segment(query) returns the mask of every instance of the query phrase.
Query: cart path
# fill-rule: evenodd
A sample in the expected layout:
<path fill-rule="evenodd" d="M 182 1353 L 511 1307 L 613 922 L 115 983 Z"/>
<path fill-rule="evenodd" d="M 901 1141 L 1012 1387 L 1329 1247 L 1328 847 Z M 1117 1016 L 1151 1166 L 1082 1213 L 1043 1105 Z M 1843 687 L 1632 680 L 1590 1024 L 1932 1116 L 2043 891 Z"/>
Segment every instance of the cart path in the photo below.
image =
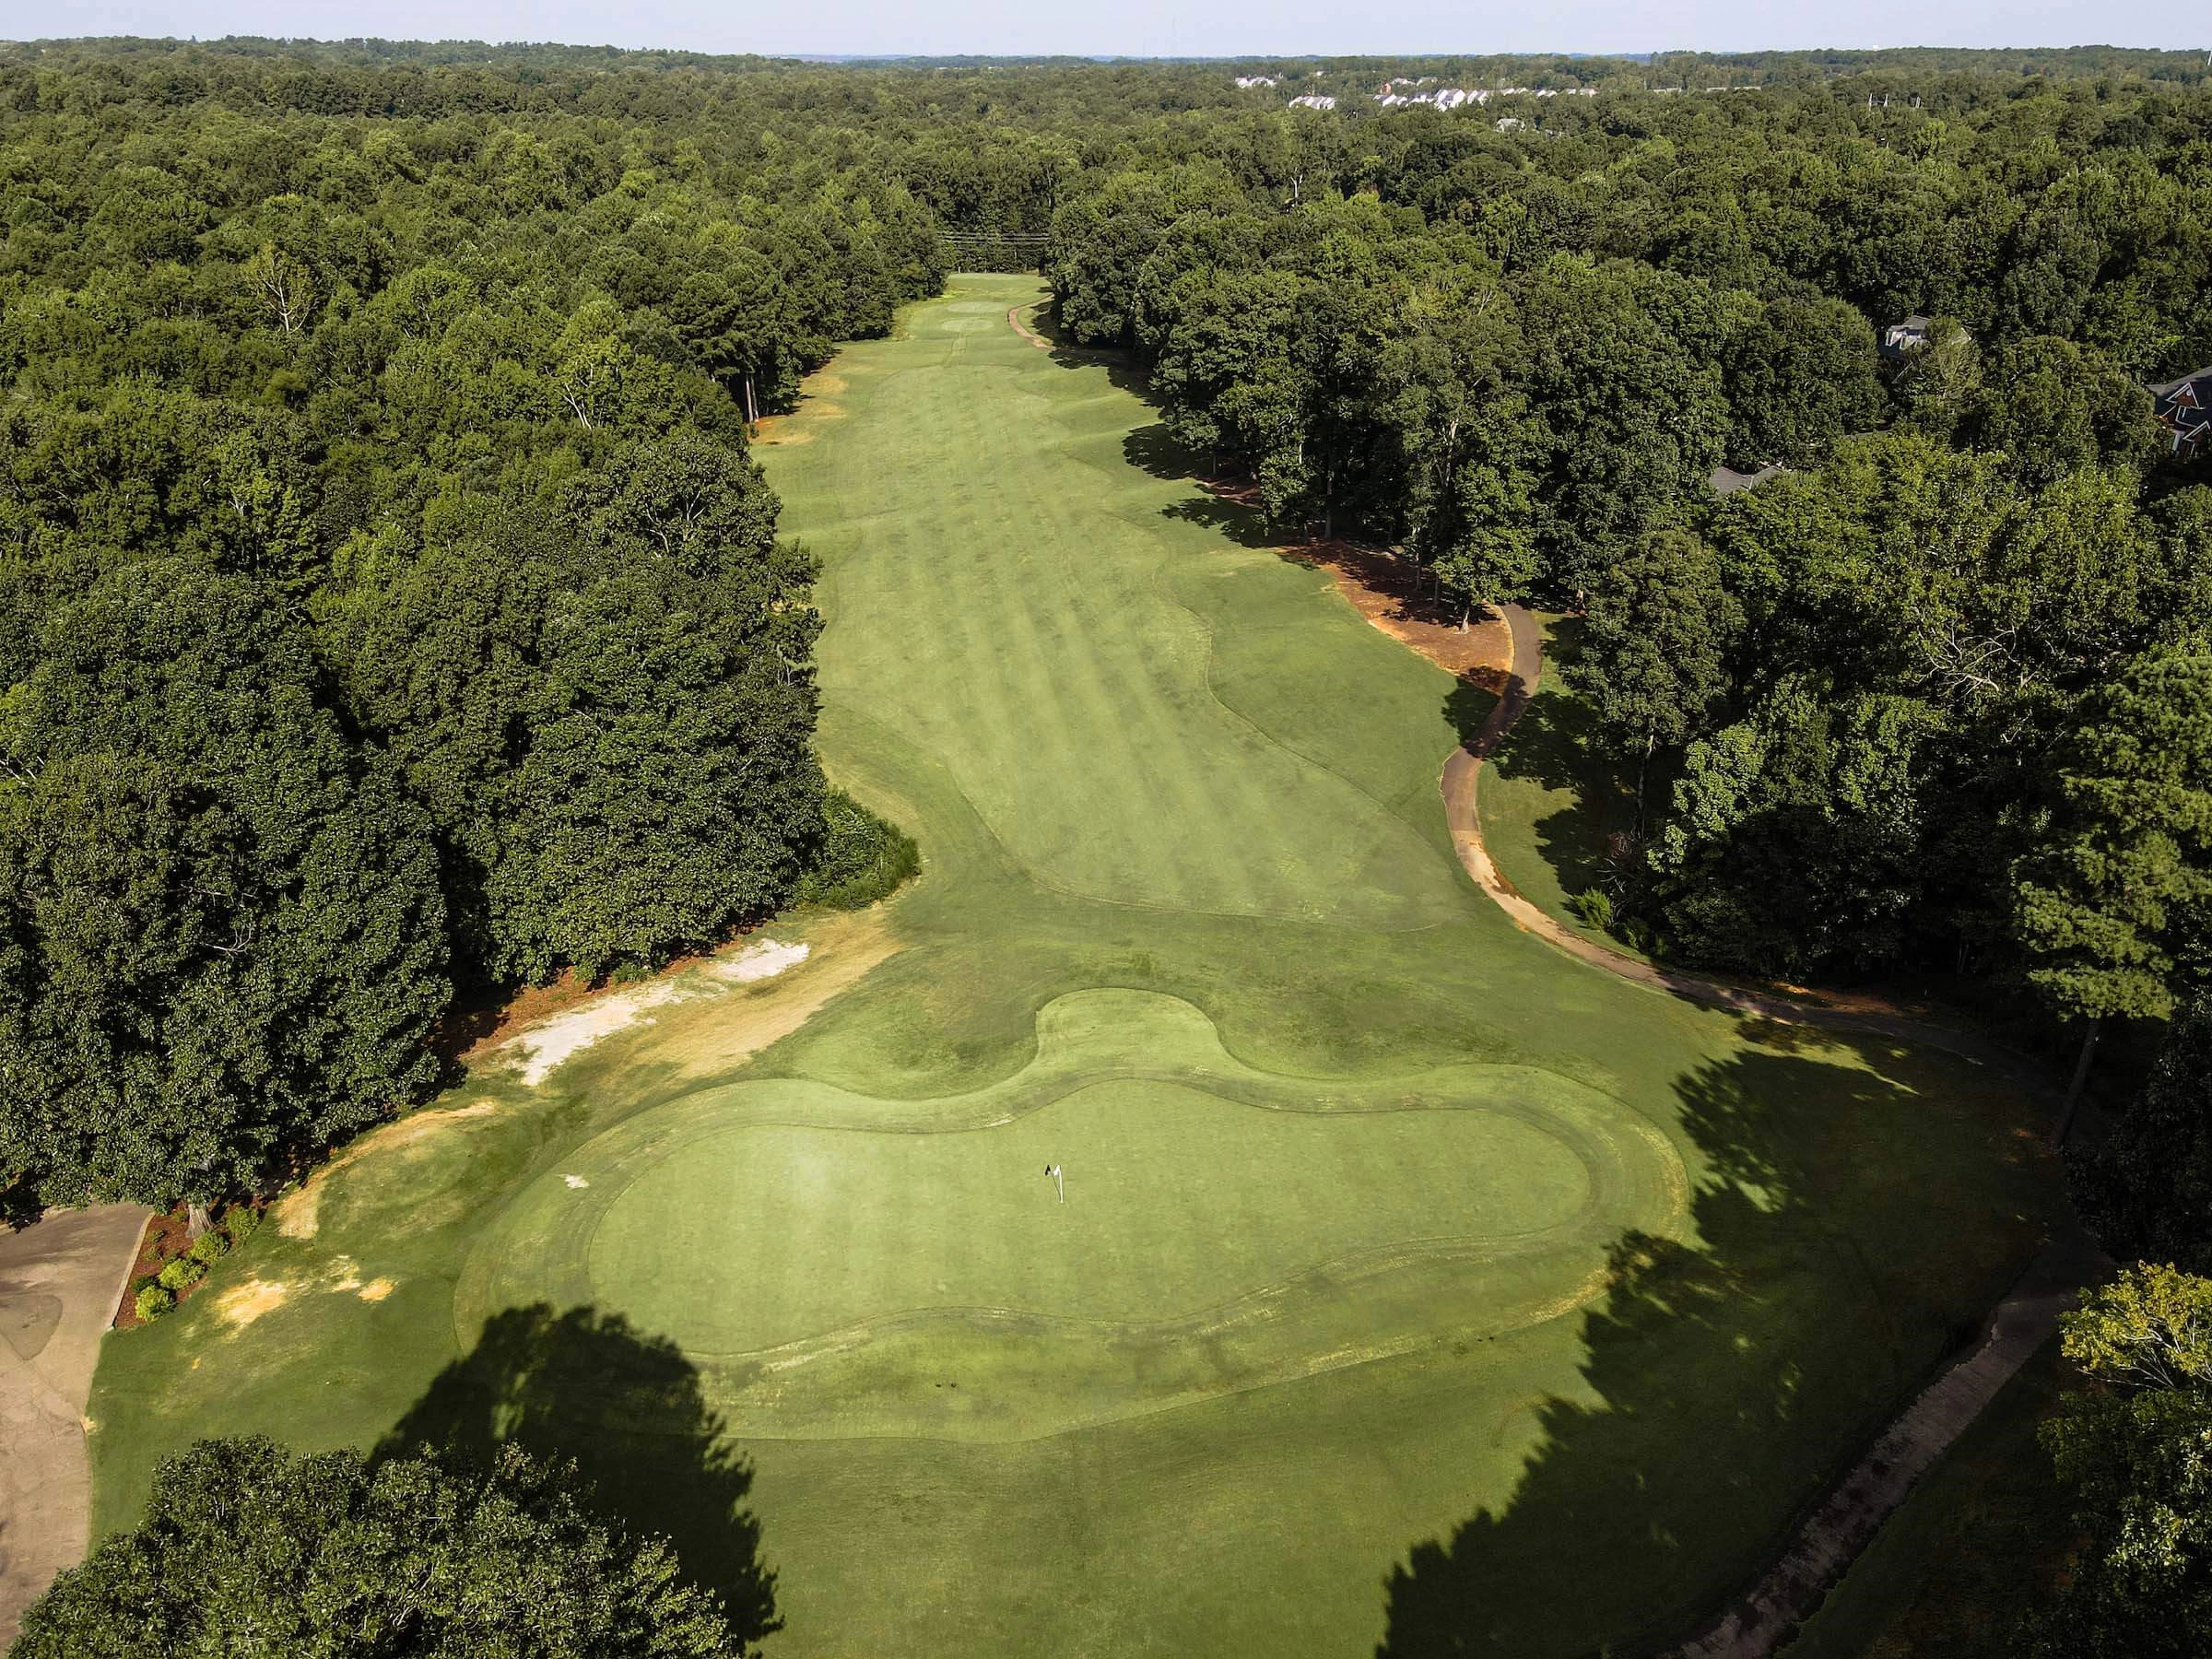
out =
<path fill-rule="evenodd" d="M 1912 1401 L 1803 1521 L 1776 1563 L 1667 1659 L 1769 1659 L 1789 1641 L 1925 1474 L 2048 1339 L 2082 1287 L 2102 1277 L 2110 1264 L 2077 1227 L 2052 1240 L 1994 1309 L 1981 1344 L 1949 1366 Z M 1537 688 L 1542 666 L 1542 629 L 1524 606 L 1500 606 L 1512 633 L 1513 657 L 1507 687 L 1477 735 L 1450 757 L 1441 784 L 1454 848 L 1472 878 L 1518 925 L 1583 962 L 1650 988 L 1754 1017 L 1913 1041 L 2000 1068 L 2047 1097 L 2051 1085 L 2026 1060 L 1994 1041 L 1914 1017 L 1870 997 L 1852 1006 L 1787 996 L 1634 959 L 1563 926 L 1520 894 L 1498 872 L 1482 839 L 1477 793 L 1478 769 L 1506 735 Z"/>
<path fill-rule="evenodd" d="M 2050 1093 L 2049 1080 L 2026 1059 L 2002 1044 L 1962 1030 L 1924 1019 L 1873 996 L 1792 995 L 1632 958 L 1558 922 L 1519 893 L 1499 872 L 1484 843 L 1477 801 L 1477 778 L 1483 759 L 1494 752 L 1535 693 L 1542 671 L 1542 630 L 1535 618 L 1522 606 L 1498 606 L 1512 634 L 1512 664 L 1505 688 L 1479 733 L 1446 760 L 1440 782 L 1453 847 L 1469 876 L 1517 925 L 1572 957 L 1625 980 L 1696 1002 L 1761 1018 L 1895 1039 L 1940 1050 L 2006 1072 L 2037 1093 Z"/>
<path fill-rule="evenodd" d="M 148 1211 L 136 1206 L 116 1205 L 54 1213 L 17 1233 L 0 1232 L 0 1652 L 14 1641 L 24 1612 L 60 1571 L 82 1559 L 89 1545 L 90 1478 L 85 1412 L 102 1334 L 110 1324 L 137 1254 Z"/>
<path fill-rule="evenodd" d="M 2071 1230 L 2048 1244 L 1994 1310 L 1981 1345 L 1948 1367 L 1899 1416 L 1801 1524 L 1780 1559 L 1717 1617 L 1665 1659 L 1768 1659 L 1785 1648 L 1923 1477 L 1955 1442 L 2056 1330 L 2060 1315 L 2075 1305 L 2079 1289 L 2103 1277 L 2112 1265 L 2078 1230 Z"/>

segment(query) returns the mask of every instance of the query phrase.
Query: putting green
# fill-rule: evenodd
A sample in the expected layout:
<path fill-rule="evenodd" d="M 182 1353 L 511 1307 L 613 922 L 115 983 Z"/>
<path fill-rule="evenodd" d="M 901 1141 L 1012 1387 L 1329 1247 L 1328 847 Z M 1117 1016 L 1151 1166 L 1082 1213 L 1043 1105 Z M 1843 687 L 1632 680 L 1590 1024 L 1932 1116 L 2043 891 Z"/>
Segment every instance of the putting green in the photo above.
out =
<path fill-rule="evenodd" d="M 1420 1241 L 1540 1233 L 1583 1215 L 1589 1182 L 1571 1146 L 1530 1123 L 1477 1110 L 1326 1117 L 1260 1111 L 1171 1084 L 1100 1082 L 1002 1128 L 951 1134 L 860 1133 L 782 1126 L 710 1131 L 625 1187 L 594 1234 L 589 1256 L 594 1287 L 693 1352 L 724 1354 L 788 1342 L 822 1327 L 921 1309 L 982 1307 L 1088 1320 L 1146 1322 L 1193 1311 L 1357 1255 Z M 696 1259 L 742 1262 L 704 1283 L 637 1269 L 660 1258 Z M 1075 1169 L 1075 1207 L 1049 1170 Z"/>
<path fill-rule="evenodd" d="M 94 1393 L 97 1526 L 133 1519 L 158 1457 L 201 1434 L 259 1430 L 308 1447 L 511 1432 L 593 1470 L 627 1520 L 676 1533 L 687 1569 L 712 1579 L 733 1546 L 733 1457 L 785 1622 L 769 1659 L 905 1653 L 974 1656 L 1575 1655 L 1659 1647 L 1712 1609 L 1986 1307 L 2033 1248 L 2056 1188 L 2032 1106 L 1964 1063 L 1882 1042 L 1764 1028 L 1613 981 L 1520 934 L 1463 877 L 1441 822 L 1438 767 L 1488 703 L 1359 620 L 1324 573 L 1279 556 L 1243 510 L 1197 489 L 1149 409 L 1104 366 L 1037 350 L 1006 319 L 1040 295 L 1030 278 L 973 276 L 839 358 L 759 448 L 792 533 L 821 557 L 823 758 L 839 782 L 918 835 L 922 879 L 865 916 L 779 918 L 814 954 L 782 978 L 737 987 L 703 971 L 533 1088 L 500 1067 L 344 1154 L 174 1316 L 107 1343 Z"/>
<path fill-rule="evenodd" d="M 1589 1269 L 1611 1236 L 1682 1225 L 1688 1183 L 1672 1143 L 1613 1100 L 1543 1070 L 1466 1066 L 1326 1088 L 1243 1065 L 1191 1005 L 1151 994 L 1101 989 L 1062 996 L 1041 1012 L 1037 1055 L 1013 1077 L 975 1091 L 919 1101 L 881 1100 L 805 1079 L 766 1079 L 704 1091 L 629 1120 L 577 1148 L 519 1197 L 472 1253 L 456 1313 L 479 1324 L 507 1307 L 608 1305 L 672 1337 L 708 1370 L 711 1394 L 740 1434 L 918 1433 L 1020 1440 L 1334 1368 L 1432 1342 L 1442 1324 L 1474 1322 L 1489 1335 L 1555 1313 L 1560 1276 Z M 811 1367 L 817 1387 L 795 1398 L 781 1379 L 796 1364 Z M 945 1372 L 967 1377 L 960 1391 L 929 1386 Z"/>

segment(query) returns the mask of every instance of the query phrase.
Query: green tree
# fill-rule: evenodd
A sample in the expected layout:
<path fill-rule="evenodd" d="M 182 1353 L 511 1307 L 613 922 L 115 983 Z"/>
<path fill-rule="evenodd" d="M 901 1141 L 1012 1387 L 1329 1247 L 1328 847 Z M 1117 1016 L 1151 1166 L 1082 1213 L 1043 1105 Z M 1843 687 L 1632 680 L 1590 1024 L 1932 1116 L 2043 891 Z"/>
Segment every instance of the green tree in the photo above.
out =
<path fill-rule="evenodd" d="M 2030 1646 L 2040 1659 L 2183 1659 L 2201 1653 L 2212 1622 L 2212 1282 L 2162 1265 L 2137 1265 L 2084 1299 L 2083 1307 L 2063 1318 L 2063 1351 L 2093 1385 L 2069 1394 L 2042 1435 L 2061 1483 L 2072 1494 L 2081 1541 L 2074 1549 L 2066 1585 L 2032 1619 Z"/>
<path fill-rule="evenodd" d="M 1928 435 L 1948 442 L 1970 417 L 1983 390 L 1983 352 L 1963 324 L 1956 317 L 1939 316 L 1933 320 L 1926 344 L 1913 351 L 1898 374 L 1895 392 L 1904 410 L 1907 424 Z"/>
<path fill-rule="evenodd" d="M 404 1653 L 429 1659 L 469 1659 L 493 1653 L 522 1659 L 737 1659 L 749 1650 L 732 1634 L 715 1597 L 684 1582 L 665 1538 L 635 1539 L 594 1519 L 561 1473 L 510 1445 L 484 1467 L 429 1453 L 372 1465 L 353 1450 L 295 1458 L 266 1438 L 203 1441 L 157 1467 L 147 1518 L 63 1574 L 27 1613 L 13 1659 L 135 1659 L 135 1655 L 288 1653 L 364 1659 Z"/>
<path fill-rule="evenodd" d="M 1731 422 L 1730 454 L 1751 466 L 1779 462 L 1801 466 L 1819 462 L 1837 439 L 1875 426 L 1884 405 L 1872 328 L 1858 311 L 1834 299 L 1782 297 L 1771 300 L 1729 344 L 1723 366 Z"/>
<path fill-rule="evenodd" d="M 2148 1079 L 2100 1145 L 2077 1147 L 2070 1159 L 2071 1182 L 2080 1211 L 2107 1250 L 2118 1257 L 2175 1264 L 2195 1275 L 2212 1269 L 2212 994 L 2201 993 L 2173 1018 Z"/>
<path fill-rule="evenodd" d="M 1569 681 L 1594 705 L 1611 748 L 1637 767 L 1637 799 L 1641 803 L 1649 764 L 1661 750 L 1675 750 L 1709 729 L 1724 709 L 1730 688 L 1728 654 L 1741 629 L 1741 607 L 1723 583 L 1719 561 L 1711 547 L 1683 530 L 1648 532 L 1609 570 L 1590 602 L 1579 649 L 1567 669 Z"/>
<path fill-rule="evenodd" d="M 46 619 L 38 665 L 0 697 L 0 1175 L 34 1181 L 53 1202 L 121 1196 L 163 1204 L 256 1186 L 289 1155 L 313 1151 L 415 1100 L 435 1077 L 427 1040 L 448 998 L 441 902 L 427 819 L 400 797 L 384 770 L 350 751 L 301 633 L 253 582 L 178 561 L 150 560 L 117 570 Z"/>
<path fill-rule="evenodd" d="M 1976 447 L 2006 453 L 2019 474 L 2034 483 L 2048 483 L 2070 472 L 2105 463 L 2146 464 L 2157 453 L 2160 438 L 2147 391 L 2101 353 L 2060 338 L 2038 337 L 2022 341 L 1992 359 L 1966 418 L 1966 430 Z"/>
<path fill-rule="evenodd" d="M 1832 703 L 1813 685 L 1789 678 L 1756 704 L 1747 718 L 1688 745 L 1674 793 L 1673 808 L 1651 852 L 1659 903 L 1675 947 L 1688 957 L 1765 975 L 1792 975 L 1839 966 L 1863 971 L 1893 963 L 1903 951 L 1907 926 L 1924 898 L 1925 773 L 1943 723 L 1924 702 L 1892 694 L 1866 694 Z"/>
<path fill-rule="evenodd" d="M 2193 645 L 2152 652 L 2127 662 L 2110 686 L 2088 698 L 2077 724 L 2057 759 L 2057 798 L 2042 846 L 2024 861 L 2018 879 L 2016 926 L 2032 964 L 2029 976 L 2058 1012 L 2089 1021 L 2116 1017 L 2167 1018 L 2188 988 L 2202 980 L 2212 893 L 2212 651 Z"/>

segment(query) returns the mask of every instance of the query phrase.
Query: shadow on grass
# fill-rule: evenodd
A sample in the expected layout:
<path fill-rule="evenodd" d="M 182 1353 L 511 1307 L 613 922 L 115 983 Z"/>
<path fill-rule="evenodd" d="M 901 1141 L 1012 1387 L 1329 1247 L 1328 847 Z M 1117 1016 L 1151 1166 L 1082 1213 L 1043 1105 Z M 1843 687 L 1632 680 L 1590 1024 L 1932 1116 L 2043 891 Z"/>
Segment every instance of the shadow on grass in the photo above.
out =
<path fill-rule="evenodd" d="M 1708 1166 L 1691 1204 L 1696 1243 L 1630 1231 L 1611 1245 L 1605 1299 L 1583 1316 L 1584 1394 L 1537 1403 L 1541 1437 L 1508 1501 L 1413 1549 L 1386 1580 L 1386 1627 L 1378 1659 L 1543 1659 L 1651 1653 L 1709 1617 L 1778 1550 L 1793 1516 L 1849 1464 L 1943 1355 L 1969 1338 L 2035 1242 L 2024 1185 L 2044 1176 L 1992 1153 L 1993 1125 L 1968 1113 L 1930 1113 L 1924 1100 L 1865 1070 L 1752 1052 L 1677 1078 L 1683 1124 Z M 1896 1050 L 1875 1041 L 1857 1045 L 1868 1063 L 1887 1066 Z"/>
<path fill-rule="evenodd" d="M 745 1505 L 754 1479 L 750 1464 L 725 1444 L 723 1420 L 707 1406 L 697 1371 L 673 1342 L 636 1332 L 622 1316 L 581 1307 L 559 1313 L 541 1304 L 500 1312 L 488 1323 L 474 1352 L 448 1366 L 377 1448 L 378 1458 L 409 1455 L 427 1443 L 488 1464 L 499 1445 L 513 1442 L 546 1459 L 573 1463 L 601 1512 L 634 1533 L 669 1536 L 688 1579 L 720 1594 L 733 1630 L 748 1645 L 780 1628 L 773 1575 L 759 1558 L 759 1522 Z"/>
<path fill-rule="evenodd" d="M 1545 689 L 1524 700 L 1507 735 L 1486 753 L 1486 766 L 1499 780 L 1571 794 L 1572 804 L 1535 819 L 1531 826 L 1538 855 L 1555 871 L 1561 891 L 1571 894 L 1612 885 L 1618 876 L 1616 837 L 1633 853 L 1630 837 L 1637 821 L 1633 795 L 1600 747 L 1596 714 L 1586 701 L 1557 684 L 1557 677 L 1572 659 L 1578 626 L 1571 618 L 1553 626 L 1544 667 Z M 1464 685 L 1446 696 L 1445 712 L 1464 743 L 1475 746 L 1482 732 L 1491 700 Z"/>

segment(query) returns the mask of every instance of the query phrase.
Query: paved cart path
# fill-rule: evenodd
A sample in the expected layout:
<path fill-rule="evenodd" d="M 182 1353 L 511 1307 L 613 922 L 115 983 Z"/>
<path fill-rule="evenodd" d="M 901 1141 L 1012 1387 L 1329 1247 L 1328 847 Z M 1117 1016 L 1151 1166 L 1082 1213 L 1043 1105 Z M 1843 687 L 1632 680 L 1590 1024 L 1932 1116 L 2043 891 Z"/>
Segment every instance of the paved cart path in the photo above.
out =
<path fill-rule="evenodd" d="M 1947 1368 L 1900 1414 L 1800 1525 L 1781 1559 L 1718 1617 L 1673 1653 L 1672 1659 L 1766 1659 L 1782 1649 L 1924 1475 L 2052 1335 L 2080 1288 L 2100 1277 L 2108 1264 L 2079 1230 L 2070 1230 L 2048 1245 L 1993 1312 L 1982 1343 Z M 1496 750 L 1534 694 L 1541 675 L 1542 629 L 1525 608 L 1501 606 L 1512 636 L 1512 662 L 1507 688 L 1478 735 L 1448 759 L 1441 782 L 1453 844 L 1471 877 L 1522 927 L 1577 959 L 1624 979 L 1692 1000 L 1775 1020 L 1899 1038 L 2005 1069 L 2045 1094 L 2049 1084 L 2019 1056 L 1995 1043 L 1862 996 L 1849 1006 L 1783 995 L 1634 959 L 1563 926 L 1515 890 L 1496 869 L 1482 839 L 1476 785 L 1482 760 Z"/>
<path fill-rule="evenodd" d="M 55 1213 L 19 1232 L 0 1234 L 0 1651 L 14 1641 L 24 1611 L 63 1569 L 81 1559 L 89 1543 L 90 1482 L 84 1413 L 102 1334 L 110 1324 L 142 1238 L 147 1210 L 119 1205 Z"/>

